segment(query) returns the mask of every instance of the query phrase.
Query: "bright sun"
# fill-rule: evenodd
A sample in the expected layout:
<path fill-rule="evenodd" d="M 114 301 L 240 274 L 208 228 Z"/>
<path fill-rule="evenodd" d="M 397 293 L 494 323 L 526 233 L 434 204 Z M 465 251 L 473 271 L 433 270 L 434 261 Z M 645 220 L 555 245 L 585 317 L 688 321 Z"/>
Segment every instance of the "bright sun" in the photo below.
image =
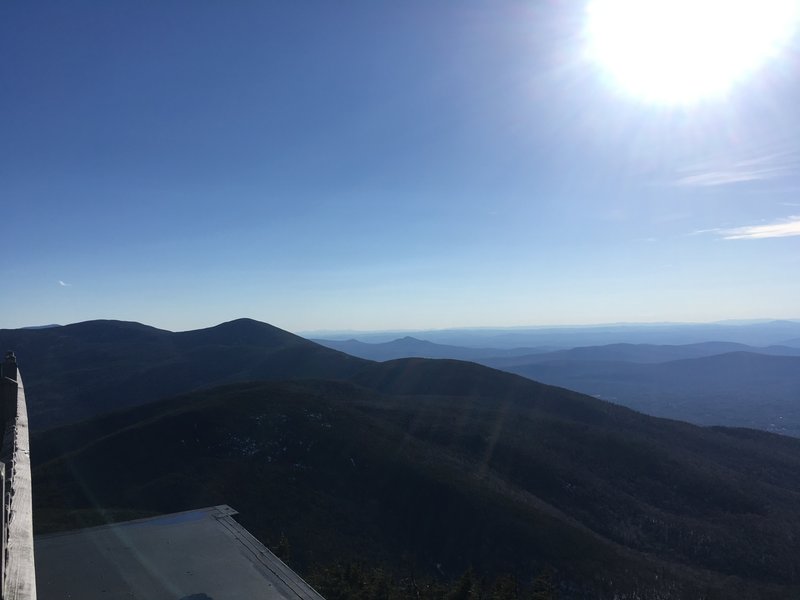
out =
<path fill-rule="evenodd" d="M 617 85 L 627 92 L 644 100 L 661 104 L 687 104 L 723 95 L 736 83 L 777 54 L 791 39 L 800 15 L 800 0 L 590 0 L 587 11 L 587 34 L 590 58 L 601 66 Z"/>

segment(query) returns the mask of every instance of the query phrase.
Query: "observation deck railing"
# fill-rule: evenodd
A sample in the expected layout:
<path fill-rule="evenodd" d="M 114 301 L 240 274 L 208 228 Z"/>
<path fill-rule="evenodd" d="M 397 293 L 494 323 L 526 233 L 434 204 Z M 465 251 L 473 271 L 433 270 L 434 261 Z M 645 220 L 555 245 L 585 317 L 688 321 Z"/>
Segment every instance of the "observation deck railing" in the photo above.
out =
<path fill-rule="evenodd" d="M 30 452 L 27 409 L 24 389 L 13 352 L 8 352 L 0 368 L 0 425 L 2 429 L 2 444 L 0 448 L 0 475 L 3 505 L 2 516 L 2 555 L 0 562 L 0 600 L 36 600 L 36 590 L 33 539 Z"/>

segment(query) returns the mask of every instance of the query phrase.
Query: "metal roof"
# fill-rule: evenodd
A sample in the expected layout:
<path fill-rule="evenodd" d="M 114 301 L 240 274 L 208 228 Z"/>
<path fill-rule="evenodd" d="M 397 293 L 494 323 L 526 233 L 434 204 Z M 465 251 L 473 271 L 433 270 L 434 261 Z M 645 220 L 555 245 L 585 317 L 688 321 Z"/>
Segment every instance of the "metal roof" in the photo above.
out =
<path fill-rule="evenodd" d="M 236 511 L 225 505 L 62 533 L 38 536 L 34 539 L 38 600 L 123 600 L 325 600 L 232 518 Z"/>

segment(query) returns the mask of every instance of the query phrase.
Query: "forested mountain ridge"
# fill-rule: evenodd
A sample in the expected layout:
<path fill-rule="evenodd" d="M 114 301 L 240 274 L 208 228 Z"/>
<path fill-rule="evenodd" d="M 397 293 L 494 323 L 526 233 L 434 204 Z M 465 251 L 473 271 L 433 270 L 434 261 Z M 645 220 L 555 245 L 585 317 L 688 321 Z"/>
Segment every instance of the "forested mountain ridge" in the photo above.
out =
<path fill-rule="evenodd" d="M 316 377 L 336 379 L 348 377 L 363 367 L 365 361 L 321 346 L 273 326 L 249 319 L 240 319 L 205 329 L 175 333 L 132 322 L 99 320 L 41 329 L 0 330 L 0 347 L 16 351 L 28 393 L 28 404 L 31 426 L 36 429 L 72 422 L 195 389 L 239 381 Z"/>
<path fill-rule="evenodd" d="M 72 524 L 103 509 L 125 515 L 164 512 L 223 502 L 240 509 L 244 525 L 273 546 L 284 536 L 292 546 L 292 564 L 308 575 L 338 561 L 452 580 L 471 565 L 488 577 L 510 572 L 522 580 L 548 568 L 555 570 L 564 598 L 610 598 L 621 593 L 664 598 L 702 597 L 779 598 L 800 592 L 800 514 L 800 440 L 746 430 L 702 428 L 648 416 L 593 398 L 473 364 L 446 360 L 408 359 L 364 366 L 351 382 L 303 381 L 240 384 L 201 391 L 38 434 L 34 474 L 39 525 Z"/>

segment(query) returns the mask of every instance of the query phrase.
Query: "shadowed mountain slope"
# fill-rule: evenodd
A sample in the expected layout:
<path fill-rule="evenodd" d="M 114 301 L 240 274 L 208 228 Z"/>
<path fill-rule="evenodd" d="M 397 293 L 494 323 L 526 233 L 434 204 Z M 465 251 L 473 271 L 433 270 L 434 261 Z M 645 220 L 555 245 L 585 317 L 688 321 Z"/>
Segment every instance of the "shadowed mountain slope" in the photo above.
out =
<path fill-rule="evenodd" d="M 353 560 L 384 568 L 455 577 L 471 564 L 485 573 L 510 572 L 525 575 L 549 565 L 557 570 L 563 598 L 613 597 L 613 593 L 665 598 L 704 597 L 771 598 L 792 597 L 800 591 L 800 441 L 750 430 L 708 429 L 650 417 L 589 397 L 469 363 L 412 359 L 366 366 L 349 382 L 305 381 L 239 384 L 198 392 L 46 432 L 34 437 L 37 526 L 94 516 L 101 507 L 127 515 L 172 511 L 226 502 L 240 510 L 243 524 L 268 544 L 285 534 L 292 546 L 293 565 L 308 573 L 335 560 Z"/>
<path fill-rule="evenodd" d="M 208 386 L 238 381 L 315 377 L 337 379 L 346 378 L 364 367 L 365 361 L 324 347 L 267 324 L 247 319 L 240 319 L 209 328 L 193 331 L 174 333 L 136 323 L 116 321 L 92 321 L 59 327 L 31 330 L 0 330 L 0 347 L 14 350 L 23 369 L 28 394 L 29 410 L 32 427 L 41 428 L 79 420 L 99 414 Z"/>

